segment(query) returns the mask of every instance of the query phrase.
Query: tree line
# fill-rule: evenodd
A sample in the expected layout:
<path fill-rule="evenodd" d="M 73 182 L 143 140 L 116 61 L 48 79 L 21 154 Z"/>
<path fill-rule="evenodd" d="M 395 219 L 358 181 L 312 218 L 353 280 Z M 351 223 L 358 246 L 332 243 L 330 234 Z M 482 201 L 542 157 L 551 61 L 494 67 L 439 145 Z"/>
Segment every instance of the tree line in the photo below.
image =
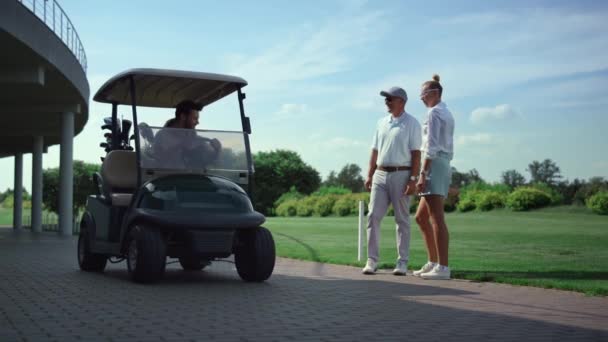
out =
<path fill-rule="evenodd" d="M 282 195 L 286 194 L 306 196 L 315 193 L 364 193 L 364 179 L 361 168 L 353 163 L 348 163 L 338 171 L 331 171 L 324 181 L 316 169 L 302 160 L 299 154 L 293 151 L 279 149 L 266 152 L 258 152 L 253 155 L 255 170 L 252 201 L 256 210 L 268 215 L 274 215 Z M 560 195 L 560 204 L 584 204 L 587 199 L 599 192 L 608 190 L 608 181 L 601 177 L 594 177 L 587 180 L 577 178 L 572 181 L 564 180 L 560 168 L 550 158 L 542 161 L 532 161 L 526 170 L 529 174 L 529 179 L 515 169 L 507 170 L 502 173 L 500 183 L 512 190 L 525 185 L 542 184 Z M 92 180 L 92 173 L 100 171 L 100 165 L 76 160 L 74 164 L 74 213 L 79 212 L 85 207 L 87 196 L 96 192 L 95 186 Z M 46 210 L 58 212 L 59 168 L 48 168 L 43 171 L 43 200 Z M 458 194 L 458 190 L 474 184 L 488 184 L 475 168 L 463 173 L 452 167 L 451 194 Z M 0 204 L 5 207 L 12 207 L 12 190 L 8 189 L 0 194 Z M 24 201 L 29 201 L 30 195 L 24 190 Z"/>

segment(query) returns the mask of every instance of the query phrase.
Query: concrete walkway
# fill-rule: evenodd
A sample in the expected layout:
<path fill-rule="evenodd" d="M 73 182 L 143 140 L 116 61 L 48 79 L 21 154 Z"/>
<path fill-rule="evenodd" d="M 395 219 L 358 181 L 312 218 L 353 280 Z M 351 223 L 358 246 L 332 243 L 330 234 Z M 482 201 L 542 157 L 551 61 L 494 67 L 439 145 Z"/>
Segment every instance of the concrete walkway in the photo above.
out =
<path fill-rule="evenodd" d="M 218 262 L 201 272 L 183 272 L 177 264 L 169 264 L 165 280 L 154 285 L 140 285 L 129 282 L 125 263 L 110 265 L 102 275 L 78 271 L 76 256 L 76 240 L 49 233 L 34 235 L 28 232 L 16 233 L 0 228 L 0 341 L 318 341 L 478 341 L 608 341 L 608 298 L 590 297 L 570 292 L 456 280 L 446 281 L 425 281 L 412 276 L 396 277 L 387 272 L 372 276 L 364 276 L 355 268 L 279 259 L 274 274 L 268 282 L 259 284 L 241 282 L 232 263 Z"/>

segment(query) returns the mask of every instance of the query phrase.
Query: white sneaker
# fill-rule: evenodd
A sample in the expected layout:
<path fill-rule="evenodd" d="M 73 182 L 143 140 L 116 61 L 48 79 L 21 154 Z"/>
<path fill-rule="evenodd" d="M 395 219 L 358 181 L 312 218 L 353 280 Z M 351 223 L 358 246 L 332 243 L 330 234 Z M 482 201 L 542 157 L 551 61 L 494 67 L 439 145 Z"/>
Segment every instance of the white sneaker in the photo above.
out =
<path fill-rule="evenodd" d="M 365 267 L 363 268 L 362 273 L 365 274 L 369 275 L 374 274 L 377 270 L 377 262 L 371 259 L 368 259 Z"/>
<path fill-rule="evenodd" d="M 450 271 L 449 267 L 440 265 L 436 265 L 432 270 L 426 273 L 422 273 L 420 276 L 424 279 L 435 280 L 449 280 L 450 278 Z"/>
<path fill-rule="evenodd" d="M 424 273 L 430 272 L 437 264 L 433 262 L 429 261 L 424 265 L 423 265 L 421 269 L 414 271 L 413 274 L 415 276 L 419 276 Z"/>
<path fill-rule="evenodd" d="M 407 262 L 405 261 L 399 260 L 396 265 L 395 269 L 393 270 L 393 274 L 396 275 L 401 276 L 405 276 L 407 272 Z"/>

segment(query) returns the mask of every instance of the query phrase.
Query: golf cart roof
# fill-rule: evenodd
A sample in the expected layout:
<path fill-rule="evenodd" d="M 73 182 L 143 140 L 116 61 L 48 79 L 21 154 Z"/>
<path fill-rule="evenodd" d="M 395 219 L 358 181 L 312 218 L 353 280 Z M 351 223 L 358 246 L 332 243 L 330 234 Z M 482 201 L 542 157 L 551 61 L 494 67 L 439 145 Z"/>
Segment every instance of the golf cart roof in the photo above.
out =
<path fill-rule="evenodd" d="M 116 103 L 122 105 L 131 105 L 130 84 L 129 78 L 133 77 L 136 89 L 136 106 L 167 108 L 173 108 L 180 102 L 184 100 L 192 100 L 206 106 L 234 92 L 239 88 L 248 85 L 244 79 L 233 76 L 209 73 L 160 69 L 130 69 L 111 78 L 98 90 L 94 97 L 94 101 L 105 103 Z"/>

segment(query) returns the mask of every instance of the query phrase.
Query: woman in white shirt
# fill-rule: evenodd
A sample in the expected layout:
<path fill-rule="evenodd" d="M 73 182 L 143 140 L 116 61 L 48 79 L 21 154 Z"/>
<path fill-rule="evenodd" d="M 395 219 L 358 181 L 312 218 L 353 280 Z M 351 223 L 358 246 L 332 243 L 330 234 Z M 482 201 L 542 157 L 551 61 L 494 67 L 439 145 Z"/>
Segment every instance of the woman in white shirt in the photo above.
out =
<path fill-rule="evenodd" d="M 447 196 L 451 179 L 451 171 L 450 162 L 453 157 L 453 145 L 454 119 L 447 107 L 441 100 L 443 88 L 439 82 L 439 75 L 434 75 L 432 80 L 425 82 L 422 86 L 420 98 L 429 109 L 428 116 L 423 128 L 423 145 L 422 150 L 424 154 L 422 160 L 423 165 L 417 188 L 421 198 L 416 215 L 416 220 L 423 234 L 428 254 L 428 262 L 419 270 L 414 272 L 414 275 L 427 279 L 450 279 L 450 270 L 448 266 L 448 254 L 449 236 L 444 217 L 444 201 Z"/>

